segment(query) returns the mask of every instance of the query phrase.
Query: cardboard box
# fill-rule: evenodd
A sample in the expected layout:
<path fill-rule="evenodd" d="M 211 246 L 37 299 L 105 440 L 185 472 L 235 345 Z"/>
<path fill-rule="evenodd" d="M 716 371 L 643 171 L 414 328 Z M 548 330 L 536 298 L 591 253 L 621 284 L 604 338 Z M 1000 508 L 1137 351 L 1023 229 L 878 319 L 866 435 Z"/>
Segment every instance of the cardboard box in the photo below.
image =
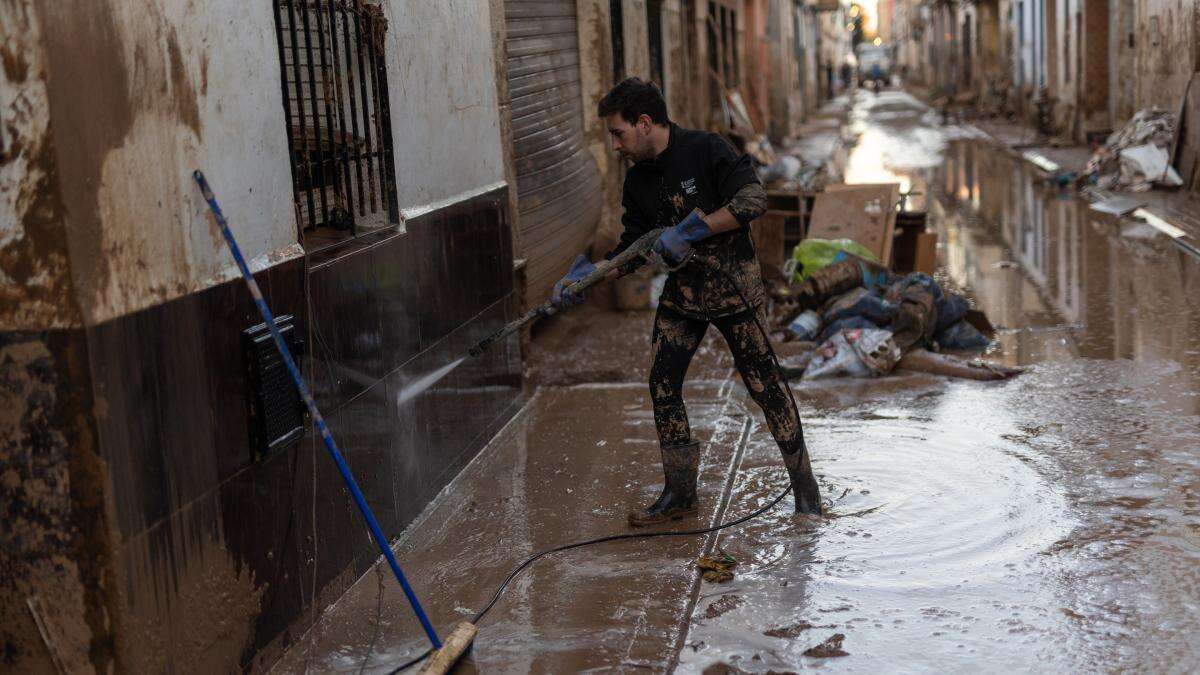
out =
<path fill-rule="evenodd" d="M 885 265 L 891 266 L 893 240 L 900 187 L 898 183 L 847 185 L 832 185 L 816 196 L 812 213 L 810 228 L 805 238 L 828 239 L 850 239 L 870 250 Z"/>

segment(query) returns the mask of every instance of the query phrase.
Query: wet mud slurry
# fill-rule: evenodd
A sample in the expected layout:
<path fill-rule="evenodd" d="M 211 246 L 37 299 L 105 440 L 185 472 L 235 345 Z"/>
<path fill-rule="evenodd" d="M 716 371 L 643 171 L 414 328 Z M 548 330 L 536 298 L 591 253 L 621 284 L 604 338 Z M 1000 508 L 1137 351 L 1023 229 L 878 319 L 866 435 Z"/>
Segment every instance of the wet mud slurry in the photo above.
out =
<path fill-rule="evenodd" d="M 549 556 L 524 574 L 481 625 L 467 672 L 574 672 L 578 671 L 783 672 L 813 668 L 857 672 L 905 670 L 1189 671 L 1200 665 L 1200 339 L 1199 264 L 1153 231 L 1098 216 L 968 130 L 941 128 L 922 106 L 901 92 L 856 98 L 849 129 L 857 138 L 845 171 L 853 183 L 902 179 L 941 236 L 939 278 L 968 292 L 1001 331 L 989 358 L 1030 369 L 1011 381 L 984 384 L 902 372 L 876 381 L 833 380 L 794 387 L 827 516 L 795 516 L 788 500 L 762 517 L 720 535 L 611 544 Z M 399 557 L 436 624 L 443 631 L 481 607 L 513 565 L 539 549 L 623 530 L 626 511 L 654 500 L 662 481 L 648 387 L 650 315 L 605 314 L 586 306 L 559 318 L 535 340 L 532 379 L 542 387 L 522 412 L 400 539 Z M 711 329 L 690 370 L 684 397 L 701 450 L 698 517 L 669 525 L 677 529 L 731 519 L 769 503 L 787 483 L 777 446 L 734 370 L 720 337 Z M 384 671 L 427 647 L 398 587 L 369 573 L 292 648 L 277 671 Z M 704 582 L 694 562 L 720 548 L 739 560 L 729 582 Z"/>

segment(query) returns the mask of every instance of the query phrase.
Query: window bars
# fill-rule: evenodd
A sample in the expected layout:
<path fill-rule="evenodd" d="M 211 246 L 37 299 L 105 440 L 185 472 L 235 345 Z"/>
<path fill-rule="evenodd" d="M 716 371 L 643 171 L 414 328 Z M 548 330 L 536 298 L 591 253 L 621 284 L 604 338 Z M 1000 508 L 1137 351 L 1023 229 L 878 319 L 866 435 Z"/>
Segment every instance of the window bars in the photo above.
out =
<path fill-rule="evenodd" d="M 387 22 L 380 7 L 363 0 L 273 0 L 282 79 L 283 102 L 287 125 L 297 217 L 302 233 L 324 227 L 347 231 L 353 236 L 363 229 L 399 223 L 384 47 Z"/>

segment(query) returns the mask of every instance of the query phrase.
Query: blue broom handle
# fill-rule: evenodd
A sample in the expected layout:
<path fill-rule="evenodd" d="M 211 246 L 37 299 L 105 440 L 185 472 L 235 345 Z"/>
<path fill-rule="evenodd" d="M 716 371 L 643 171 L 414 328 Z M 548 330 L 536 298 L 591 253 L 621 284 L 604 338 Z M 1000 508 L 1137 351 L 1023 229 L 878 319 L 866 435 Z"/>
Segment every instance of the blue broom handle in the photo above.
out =
<path fill-rule="evenodd" d="M 209 185 L 201 171 L 197 170 L 193 175 L 213 215 L 249 289 L 250 293 L 299 392 L 327 449 L 380 550 L 387 561 L 434 648 L 441 649 L 442 643 L 400 567 L 375 516 L 366 501 L 351 471 L 338 448 L 277 327 L 274 319 L 234 237 Z"/>

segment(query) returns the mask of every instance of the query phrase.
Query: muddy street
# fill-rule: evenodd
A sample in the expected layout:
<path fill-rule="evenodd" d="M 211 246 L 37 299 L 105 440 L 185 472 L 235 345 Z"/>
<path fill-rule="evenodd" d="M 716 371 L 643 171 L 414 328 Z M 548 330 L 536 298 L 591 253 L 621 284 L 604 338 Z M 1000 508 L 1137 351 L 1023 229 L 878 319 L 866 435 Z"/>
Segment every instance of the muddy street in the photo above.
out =
<path fill-rule="evenodd" d="M 1200 136 L 1200 0 L 1120 2 L 865 0 L 299 0 L 134 3 L 3 0 L 0 12 L 0 673 L 746 673 L 939 671 L 1200 672 Z"/>
<path fill-rule="evenodd" d="M 847 182 L 900 181 L 913 209 L 926 209 L 940 236 L 938 279 L 967 293 L 998 327 L 988 358 L 1029 370 L 1010 382 L 982 383 L 901 372 L 879 379 L 793 383 L 828 513 L 819 518 L 792 515 L 789 502 L 738 528 L 702 536 L 606 544 L 549 556 L 520 576 L 481 624 L 468 672 L 626 671 L 775 672 L 814 668 L 867 673 L 896 667 L 935 670 L 1186 670 L 1200 658 L 1200 437 L 1200 308 L 1188 290 L 1200 284 L 1200 263 L 1155 230 L 1103 216 L 1045 182 L 1035 169 L 963 127 L 947 127 L 907 93 L 857 94 L 845 125 Z M 532 378 L 540 385 L 532 400 L 403 536 L 400 556 L 437 625 L 445 627 L 478 611 L 512 567 L 539 549 L 625 530 L 625 511 L 655 497 L 662 478 L 646 380 L 651 312 L 603 312 L 585 306 L 562 317 L 536 336 Z M 697 527 L 730 520 L 767 504 L 787 484 L 776 446 L 715 331 L 710 331 L 690 372 L 685 396 L 703 451 L 700 476 L 701 513 L 676 527 Z M 385 578 L 369 573 L 287 655 L 276 671 L 386 671 L 426 648 L 399 590 Z M 732 581 L 705 582 L 694 565 L 697 556 L 722 551 L 738 559 Z"/>

